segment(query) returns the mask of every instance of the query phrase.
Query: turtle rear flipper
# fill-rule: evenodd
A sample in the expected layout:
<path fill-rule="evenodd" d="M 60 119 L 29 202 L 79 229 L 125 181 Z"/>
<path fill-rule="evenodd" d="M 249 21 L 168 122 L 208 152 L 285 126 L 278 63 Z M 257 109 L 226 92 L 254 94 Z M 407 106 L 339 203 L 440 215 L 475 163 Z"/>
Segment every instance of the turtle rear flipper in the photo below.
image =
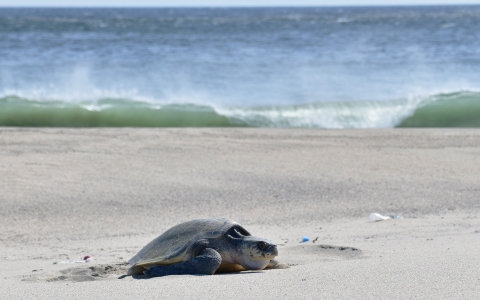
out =
<path fill-rule="evenodd" d="M 200 252 L 200 255 L 194 257 L 189 260 L 167 266 L 153 266 L 146 271 L 143 272 L 146 276 L 151 277 L 156 277 L 172 275 L 213 275 L 220 265 L 222 260 L 221 256 L 218 252 L 211 248 L 207 248 Z"/>

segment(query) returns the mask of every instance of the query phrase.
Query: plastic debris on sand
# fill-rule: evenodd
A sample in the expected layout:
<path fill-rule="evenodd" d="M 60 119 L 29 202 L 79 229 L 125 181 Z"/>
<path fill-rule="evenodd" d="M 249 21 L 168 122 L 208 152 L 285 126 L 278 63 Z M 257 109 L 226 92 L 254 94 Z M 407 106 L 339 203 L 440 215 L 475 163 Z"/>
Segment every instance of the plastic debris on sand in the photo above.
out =
<path fill-rule="evenodd" d="M 391 219 L 401 219 L 402 217 L 395 215 L 382 215 L 378 213 L 371 213 L 369 216 L 369 221 L 372 222 L 376 222 Z"/>

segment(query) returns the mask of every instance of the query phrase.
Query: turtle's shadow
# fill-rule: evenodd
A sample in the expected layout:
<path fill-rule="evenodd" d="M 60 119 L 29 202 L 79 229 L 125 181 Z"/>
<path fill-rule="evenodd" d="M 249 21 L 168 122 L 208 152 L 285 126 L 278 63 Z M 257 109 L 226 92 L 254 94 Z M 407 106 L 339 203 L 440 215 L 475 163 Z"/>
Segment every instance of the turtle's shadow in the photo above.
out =
<path fill-rule="evenodd" d="M 152 278 L 154 277 L 148 277 L 144 275 L 128 275 L 124 274 L 126 275 L 122 275 L 117 278 L 118 279 L 122 279 L 126 278 L 130 276 L 134 279 L 139 280 L 143 280 Z"/>
<path fill-rule="evenodd" d="M 230 272 L 214 274 L 216 276 L 221 276 L 242 275 L 255 274 L 260 273 L 264 273 L 264 271 L 262 270 L 257 271 L 249 270 L 251 271 L 234 272 Z"/>
<path fill-rule="evenodd" d="M 264 273 L 261 271 L 250 271 L 246 272 L 239 272 L 225 273 L 221 273 L 215 274 L 212 276 L 216 276 L 241 275 L 245 275 L 255 273 Z M 132 278 L 138 280 L 143 280 L 157 278 L 159 277 L 149 277 L 145 275 L 132 275 Z M 213 275 L 195 274 L 190 274 L 187 276 L 199 276 L 197 277 L 206 276 L 211 276 Z M 130 275 L 121 275 L 121 276 L 116 279 L 123 279 L 129 276 Z M 166 276 L 162 276 L 160 277 L 177 276 L 183 276 L 181 275 L 170 275 Z"/>
<path fill-rule="evenodd" d="M 132 275 L 132 278 L 138 280 L 142 280 L 149 279 L 152 277 L 148 277 L 145 275 Z M 125 277 L 129 276 L 127 275 L 122 275 L 124 276 L 120 276 L 124 278 Z M 122 279 L 122 278 L 118 278 L 121 279 Z"/>

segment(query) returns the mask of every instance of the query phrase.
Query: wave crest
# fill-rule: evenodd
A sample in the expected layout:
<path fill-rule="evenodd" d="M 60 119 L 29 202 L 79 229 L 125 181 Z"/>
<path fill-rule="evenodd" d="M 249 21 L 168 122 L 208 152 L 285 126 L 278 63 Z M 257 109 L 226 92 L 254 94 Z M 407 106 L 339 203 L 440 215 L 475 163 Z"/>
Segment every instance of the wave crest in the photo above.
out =
<path fill-rule="evenodd" d="M 463 91 L 454 93 L 387 101 L 361 101 L 318 103 L 286 106 L 236 107 L 222 107 L 214 105 L 184 104 L 168 104 L 164 105 L 151 101 L 117 98 L 105 98 L 94 101 L 35 100 L 16 96 L 7 96 L 0 98 L 0 126 L 82 127 L 236 127 L 315 128 L 381 128 L 404 127 L 480 127 L 480 92 Z"/>

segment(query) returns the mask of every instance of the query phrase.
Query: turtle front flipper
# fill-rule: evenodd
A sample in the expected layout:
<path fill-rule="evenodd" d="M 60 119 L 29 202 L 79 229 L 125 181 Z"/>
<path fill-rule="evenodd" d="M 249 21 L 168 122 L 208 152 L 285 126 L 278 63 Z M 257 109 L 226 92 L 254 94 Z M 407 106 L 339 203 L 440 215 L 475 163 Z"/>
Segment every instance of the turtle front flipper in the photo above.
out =
<path fill-rule="evenodd" d="M 156 277 L 172 275 L 213 275 L 220 265 L 222 260 L 221 256 L 218 252 L 211 248 L 206 248 L 199 253 L 199 255 L 192 258 L 190 260 L 166 266 L 153 266 L 143 273 L 149 277 Z"/>
<path fill-rule="evenodd" d="M 288 264 L 277 262 L 279 261 L 275 258 L 271 260 L 270 261 L 266 268 L 264 269 L 284 269 L 289 268 L 289 266 Z"/>

